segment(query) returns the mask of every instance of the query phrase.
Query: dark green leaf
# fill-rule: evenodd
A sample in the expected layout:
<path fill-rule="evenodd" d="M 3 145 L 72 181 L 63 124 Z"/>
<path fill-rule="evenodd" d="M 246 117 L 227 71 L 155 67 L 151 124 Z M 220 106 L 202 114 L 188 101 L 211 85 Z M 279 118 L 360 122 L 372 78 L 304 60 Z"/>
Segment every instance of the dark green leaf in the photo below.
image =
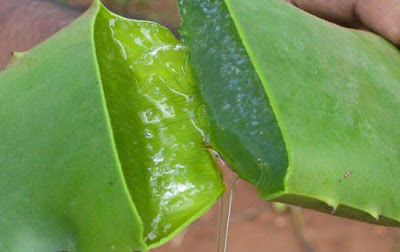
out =
<path fill-rule="evenodd" d="M 214 132 L 212 142 L 239 174 L 257 187 L 262 198 L 298 205 L 325 212 L 335 209 L 337 215 L 379 224 L 400 226 L 400 135 L 398 129 L 400 122 L 400 51 L 380 37 L 369 32 L 343 28 L 312 16 L 280 0 L 179 0 L 182 19 L 181 34 L 184 42 L 189 46 L 191 55 L 190 61 L 197 73 L 202 96 L 207 104 Z"/>

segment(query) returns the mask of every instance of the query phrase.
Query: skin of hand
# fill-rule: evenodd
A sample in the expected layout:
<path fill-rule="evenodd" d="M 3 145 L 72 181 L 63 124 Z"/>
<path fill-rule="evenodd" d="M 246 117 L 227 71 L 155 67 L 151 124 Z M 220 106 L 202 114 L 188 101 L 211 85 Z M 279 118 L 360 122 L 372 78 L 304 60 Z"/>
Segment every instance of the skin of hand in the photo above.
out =
<path fill-rule="evenodd" d="M 382 36 L 394 44 L 400 47 L 400 0 L 285 0 L 288 2 L 310 13 L 327 20 L 344 25 L 352 27 L 360 27 L 360 25 Z"/>
<path fill-rule="evenodd" d="M 10 60 L 12 51 L 26 51 L 43 41 L 78 17 L 83 11 L 58 4 L 54 1 L 36 0 L 0 0 L 0 71 L 4 68 Z M 310 13 L 330 21 L 347 26 L 354 27 L 354 24 L 360 24 L 364 27 L 381 35 L 396 45 L 400 47 L 400 0 L 285 0 Z"/>

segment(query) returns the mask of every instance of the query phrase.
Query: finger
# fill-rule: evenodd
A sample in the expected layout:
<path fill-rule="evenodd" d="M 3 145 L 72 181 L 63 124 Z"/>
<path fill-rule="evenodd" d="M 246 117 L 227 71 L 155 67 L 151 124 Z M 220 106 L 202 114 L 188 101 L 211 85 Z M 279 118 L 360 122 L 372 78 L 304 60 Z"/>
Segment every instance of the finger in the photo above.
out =
<path fill-rule="evenodd" d="M 338 23 L 352 24 L 353 23 L 360 22 L 371 30 L 381 35 L 396 45 L 400 46 L 400 0 L 285 0 L 304 10 L 322 18 Z"/>
<path fill-rule="evenodd" d="M 360 21 L 371 30 L 383 36 L 396 45 L 400 47 L 400 0 L 358 0 L 355 9 Z"/>
<path fill-rule="evenodd" d="M 325 19 L 338 23 L 351 23 L 355 22 L 354 8 L 355 6 L 356 0 L 287 0 L 287 1 L 300 8 L 310 13 Z"/>

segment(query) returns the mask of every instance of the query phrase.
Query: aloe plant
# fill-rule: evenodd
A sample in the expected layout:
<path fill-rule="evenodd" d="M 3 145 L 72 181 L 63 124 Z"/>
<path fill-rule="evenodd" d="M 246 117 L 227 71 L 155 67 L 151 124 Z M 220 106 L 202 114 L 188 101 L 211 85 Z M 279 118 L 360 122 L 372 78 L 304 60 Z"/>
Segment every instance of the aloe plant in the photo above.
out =
<path fill-rule="evenodd" d="M 125 19 L 108 11 L 98 2 L 71 25 L 37 47 L 27 52 L 14 54 L 12 62 L 0 75 L 0 199 L 0 251 L 146 251 L 166 242 L 209 208 L 224 191 L 218 169 L 208 151 L 209 144 L 218 151 L 241 177 L 256 186 L 262 198 L 306 207 L 325 212 L 335 210 L 337 215 L 368 222 L 394 226 L 400 226 L 400 200 L 396 193 L 400 188 L 400 174 L 398 149 L 400 137 L 396 130 L 400 120 L 398 112 L 400 105 L 400 52 L 392 44 L 371 33 L 345 29 L 316 18 L 278 0 L 179 0 L 180 10 L 183 21 L 181 33 L 185 47 L 167 29 L 155 23 Z"/>
<path fill-rule="evenodd" d="M 166 28 L 152 22 L 128 20 L 108 12 L 100 3 L 95 2 L 92 8 L 67 28 L 29 52 L 15 54 L 12 63 L 0 75 L 0 166 L 2 175 L 0 185 L 0 241 L 0 251 L 144 251 L 167 241 L 213 205 L 224 189 L 217 169 L 202 139 L 207 136 L 208 124 L 187 59 L 187 51 Z"/>
<path fill-rule="evenodd" d="M 254 0 L 179 0 L 180 10 L 183 21 L 181 31 L 182 41 L 190 47 L 191 62 L 198 75 L 201 94 L 208 107 L 213 131 L 212 143 L 242 177 L 256 186 L 262 199 L 284 202 L 367 222 L 393 226 L 400 226 L 400 182 L 399 135 L 396 130 L 400 122 L 400 51 L 382 38 L 369 32 L 347 29 L 327 22 L 302 11 L 283 1 L 277 0 L 262 1 Z"/>

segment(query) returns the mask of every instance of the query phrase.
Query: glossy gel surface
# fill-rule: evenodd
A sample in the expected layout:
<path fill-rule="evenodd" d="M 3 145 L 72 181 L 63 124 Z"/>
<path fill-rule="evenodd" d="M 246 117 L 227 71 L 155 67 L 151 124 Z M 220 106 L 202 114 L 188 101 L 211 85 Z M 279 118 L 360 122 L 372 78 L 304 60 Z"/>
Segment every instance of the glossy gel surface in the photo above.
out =
<path fill-rule="evenodd" d="M 214 203 L 224 189 L 217 169 L 213 167 L 213 161 L 205 147 L 204 141 L 209 133 L 206 112 L 200 100 L 190 67 L 187 63 L 187 49 L 177 41 L 169 30 L 155 23 L 128 20 L 101 11 L 96 22 L 96 35 L 97 49 L 106 99 L 118 151 L 127 184 L 144 225 L 144 241 L 151 247 L 161 243 L 172 233 L 178 232 L 193 218 L 198 216 Z M 103 41 L 110 42 L 105 45 Z"/>

